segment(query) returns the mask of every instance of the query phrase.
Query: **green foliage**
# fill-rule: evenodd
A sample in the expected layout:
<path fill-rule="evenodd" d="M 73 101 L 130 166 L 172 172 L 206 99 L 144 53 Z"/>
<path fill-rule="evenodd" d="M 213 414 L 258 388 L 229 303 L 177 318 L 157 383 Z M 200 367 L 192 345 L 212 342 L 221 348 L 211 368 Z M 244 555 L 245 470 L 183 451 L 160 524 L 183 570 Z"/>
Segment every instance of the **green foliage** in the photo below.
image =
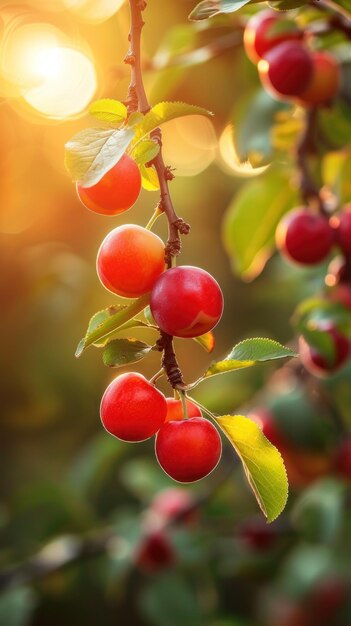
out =
<path fill-rule="evenodd" d="M 109 342 L 103 352 L 103 364 L 109 367 L 122 367 L 130 363 L 134 363 L 144 358 L 149 353 L 152 348 L 147 344 L 141 341 L 131 338 L 126 339 L 115 339 Z"/>
<path fill-rule="evenodd" d="M 275 231 L 280 220 L 285 213 L 298 204 L 296 191 L 291 188 L 289 180 L 289 172 L 272 166 L 264 175 L 245 184 L 233 199 L 226 212 L 223 225 L 223 240 L 234 270 L 245 280 L 251 280 L 259 275 L 273 251 Z"/>
<path fill-rule="evenodd" d="M 293 350 L 282 345 L 278 342 L 274 340 L 266 338 L 249 338 L 241 342 L 235 346 L 224 360 L 213 363 L 205 373 L 204 378 L 253 366 L 260 362 L 274 360 L 284 358 L 297 356 Z"/>
<path fill-rule="evenodd" d="M 133 319 L 135 315 L 139 313 L 149 304 L 150 294 L 146 294 L 135 300 L 126 306 L 119 306 L 117 312 L 111 312 L 111 307 L 105 311 L 101 311 L 94 315 L 90 321 L 88 327 L 85 337 L 79 343 L 75 354 L 78 358 L 86 348 L 98 342 L 102 339 L 114 333 L 117 329 L 121 329 L 123 325 Z"/>
<path fill-rule="evenodd" d="M 131 153 L 132 156 L 138 165 L 144 165 L 154 159 L 157 155 L 159 153 L 160 147 L 155 141 L 151 140 L 143 140 L 135 146 Z"/>
<path fill-rule="evenodd" d="M 246 476 L 262 511 L 267 518 L 268 522 L 272 522 L 282 511 L 285 507 L 288 495 L 288 481 L 282 457 L 276 448 L 266 439 L 257 425 L 247 418 L 239 415 L 233 416 L 228 415 L 216 418 L 219 425 L 226 435 L 241 459 Z"/>
<path fill-rule="evenodd" d="M 220 14 L 224 14 L 233 13 L 252 1 L 253 0 L 204 0 L 198 4 L 189 15 L 189 19 L 195 21 L 200 20 L 204 20 L 215 16 Z"/>
<path fill-rule="evenodd" d="M 300 495 L 293 508 L 291 517 L 294 526 L 298 531 L 306 540 L 315 542 L 328 543 L 335 542 L 342 531 L 346 491 L 346 485 L 332 478 L 328 478 L 308 488 Z"/>
<path fill-rule="evenodd" d="M 28 624 L 36 604 L 36 597 L 33 591 L 22 586 L 21 588 L 10 591 L 1 596 L 0 597 L 0 623 L 9 626 L 25 626 Z"/>
<path fill-rule="evenodd" d="M 234 136 L 234 141 L 238 156 L 241 162 L 249 162 L 254 167 L 258 167 L 269 163 L 274 155 L 275 151 L 275 147 L 272 141 L 273 137 L 272 130 L 282 112 L 288 112 L 292 110 L 289 104 L 275 100 L 263 89 L 259 89 L 247 103 L 247 98 L 236 104 L 233 112 Z"/>

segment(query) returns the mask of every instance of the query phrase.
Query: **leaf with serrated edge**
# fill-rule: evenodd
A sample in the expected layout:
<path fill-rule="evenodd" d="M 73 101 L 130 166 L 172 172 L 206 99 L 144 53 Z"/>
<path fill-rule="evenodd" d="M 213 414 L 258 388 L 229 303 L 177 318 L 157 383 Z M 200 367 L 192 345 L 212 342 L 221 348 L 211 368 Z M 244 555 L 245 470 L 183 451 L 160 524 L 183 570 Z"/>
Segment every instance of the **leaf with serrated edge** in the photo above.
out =
<path fill-rule="evenodd" d="M 157 155 L 160 150 L 160 145 L 152 140 L 143 140 L 132 150 L 131 155 L 135 161 L 139 165 L 144 165 L 154 159 Z"/>
<path fill-rule="evenodd" d="M 282 345 L 278 342 L 274 340 L 266 338 L 249 338 L 237 344 L 228 355 L 226 358 L 220 361 L 213 363 L 205 373 L 204 378 L 252 366 L 260 362 L 268 361 L 287 357 L 291 358 L 297 356 L 293 350 Z"/>
<path fill-rule="evenodd" d="M 128 112 L 126 107 L 123 103 L 113 99 L 106 98 L 104 99 L 100 99 L 92 103 L 89 108 L 89 113 L 95 118 L 108 123 L 114 124 L 118 124 L 122 122 L 127 118 Z"/>
<path fill-rule="evenodd" d="M 83 187 L 89 187 L 94 185 L 120 160 L 134 136 L 134 131 L 129 128 L 125 128 L 117 130 L 112 129 L 90 128 L 79 132 L 70 140 L 66 143 L 65 150 L 65 165 L 71 176 L 74 181 L 79 181 Z"/>
<path fill-rule="evenodd" d="M 120 339 L 116 339 L 108 343 L 103 353 L 103 364 L 109 367 L 121 367 L 130 363 L 134 363 L 144 358 L 152 349 L 148 344 L 133 338 L 122 338 Z"/>
<path fill-rule="evenodd" d="M 160 102 L 153 107 L 148 113 L 146 113 L 141 123 L 134 126 L 135 136 L 132 144 L 135 145 L 154 130 L 164 123 L 176 118 L 192 115 L 212 116 L 213 114 L 207 110 L 201 107 L 180 102 Z"/>
<path fill-rule="evenodd" d="M 243 416 L 222 416 L 215 419 L 231 443 L 241 459 L 246 476 L 261 509 L 269 523 L 277 518 L 283 510 L 286 504 L 288 496 L 288 480 L 283 460 L 279 452 L 266 438 L 258 426 L 251 420 Z"/>
<path fill-rule="evenodd" d="M 134 300 L 128 305 L 121 308 L 114 314 L 107 317 L 97 325 L 93 322 L 93 327 L 91 327 L 92 319 L 89 324 L 87 333 L 79 343 L 75 355 L 78 359 L 86 348 L 92 345 L 115 332 L 116 330 L 121 328 L 124 324 L 133 318 L 145 308 L 150 303 L 150 293 L 147 293 L 135 300 Z M 93 316 L 93 321 L 98 315 L 104 313 L 100 311 L 97 315 Z"/>

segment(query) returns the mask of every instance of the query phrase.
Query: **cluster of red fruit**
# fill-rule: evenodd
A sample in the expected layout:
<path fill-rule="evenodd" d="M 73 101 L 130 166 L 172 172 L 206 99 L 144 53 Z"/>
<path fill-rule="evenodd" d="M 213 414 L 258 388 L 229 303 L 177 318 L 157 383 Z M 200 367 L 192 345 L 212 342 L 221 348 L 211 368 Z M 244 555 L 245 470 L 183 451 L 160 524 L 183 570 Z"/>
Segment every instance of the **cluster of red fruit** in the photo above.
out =
<path fill-rule="evenodd" d="M 338 247 L 344 259 L 342 267 L 348 266 L 351 258 L 351 206 L 347 204 L 339 215 L 334 215 L 329 219 L 325 214 L 313 213 L 309 208 L 298 208 L 290 212 L 281 220 L 276 233 L 276 241 L 278 249 L 286 259 L 300 265 L 312 266 L 326 260 L 333 249 Z M 315 330 L 328 333 L 333 346 L 333 353 L 332 358 L 327 358 L 320 352 L 307 344 L 306 339 L 300 338 L 300 354 L 304 364 L 312 373 L 321 376 L 337 370 L 345 364 L 350 355 L 350 343 L 347 337 L 329 320 L 323 320 L 316 325 Z"/>
<path fill-rule="evenodd" d="M 223 307 L 223 297 L 219 285 L 211 275 L 200 268 L 189 266 L 174 267 L 166 271 L 164 244 L 160 238 L 148 229 L 132 224 L 118 226 L 108 234 L 100 246 L 97 257 L 97 273 L 102 284 L 111 292 L 125 298 L 137 298 L 150 292 L 150 307 L 153 318 L 161 331 L 175 337 L 188 338 L 197 337 L 211 330 L 221 318 Z M 214 469 L 221 457 L 221 440 L 215 427 L 205 418 L 194 404 L 188 402 L 189 418 L 183 419 L 182 401 L 167 398 L 139 373 L 127 373 L 117 377 L 106 390 L 101 403 L 101 419 L 106 430 L 123 441 L 134 442 L 146 440 L 156 434 L 156 455 L 161 466 L 171 477 L 180 482 L 189 482 L 201 479 Z M 114 215 L 128 210 L 135 202 L 141 190 L 141 177 L 137 164 L 126 153 L 111 170 L 107 172 L 97 184 L 87 188 L 78 183 L 77 190 L 80 199 L 87 208 L 101 214 Z"/>
<path fill-rule="evenodd" d="M 330 52 L 309 50 L 305 42 L 304 33 L 298 28 L 294 22 L 281 17 L 272 11 L 268 10 L 254 15 L 248 22 L 244 32 L 244 48 L 251 61 L 257 65 L 261 81 L 266 90 L 276 98 L 296 102 L 304 106 L 318 106 L 327 104 L 334 99 L 338 92 L 340 84 L 340 70 L 338 61 Z"/>

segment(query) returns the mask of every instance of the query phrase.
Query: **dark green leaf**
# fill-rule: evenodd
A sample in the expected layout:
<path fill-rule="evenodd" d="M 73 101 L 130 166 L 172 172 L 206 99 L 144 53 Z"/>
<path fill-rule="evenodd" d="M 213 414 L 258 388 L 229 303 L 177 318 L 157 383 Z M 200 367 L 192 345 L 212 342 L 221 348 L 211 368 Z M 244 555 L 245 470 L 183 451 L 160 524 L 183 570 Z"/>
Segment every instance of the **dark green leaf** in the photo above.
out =
<path fill-rule="evenodd" d="M 152 348 L 147 344 L 138 340 L 130 338 L 125 338 L 121 339 L 116 339 L 108 343 L 103 353 L 103 361 L 106 366 L 111 367 L 121 367 L 127 364 L 136 362 L 144 358 L 149 353 Z"/>
<path fill-rule="evenodd" d="M 0 623 L 6 626 L 25 626 L 30 623 L 32 613 L 35 608 L 36 601 L 34 592 L 32 590 L 25 588 L 14 589 L 0 596 Z"/>
<path fill-rule="evenodd" d="M 303 492 L 295 504 L 292 514 L 292 522 L 299 532 L 306 539 L 310 541 L 316 541 L 323 543 L 335 541 L 339 532 L 340 532 L 343 520 L 343 509 L 345 501 L 346 489 L 346 485 L 332 478 L 328 478 L 313 485 Z"/>

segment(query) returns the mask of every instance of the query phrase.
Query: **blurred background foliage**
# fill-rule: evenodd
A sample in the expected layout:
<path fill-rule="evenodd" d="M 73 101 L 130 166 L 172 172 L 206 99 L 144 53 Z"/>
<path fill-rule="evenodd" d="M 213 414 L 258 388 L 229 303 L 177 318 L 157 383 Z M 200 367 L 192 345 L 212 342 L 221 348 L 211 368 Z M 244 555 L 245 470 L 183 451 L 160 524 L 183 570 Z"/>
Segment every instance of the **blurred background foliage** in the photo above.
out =
<path fill-rule="evenodd" d="M 274 374 L 275 367 L 267 364 L 204 382 L 193 395 L 218 414 L 270 410 L 295 450 L 288 464 L 292 466 L 291 495 L 285 515 L 267 527 L 230 451 L 207 481 L 180 489 L 189 495 L 195 518 L 165 525 L 166 546 L 156 543 L 156 568 L 137 556 L 144 537 L 166 520 L 150 521 L 155 494 L 174 485 L 156 464 L 150 441 L 137 446 L 122 444 L 103 433 L 98 415 L 101 394 L 115 373 L 106 369 L 92 349 L 77 363 L 73 352 L 92 313 L 114 302 L 96 278 L 95 259 L 98 246 L 112 225 L 111 219 L 88 212 L 80 205 L 63 165 L 63 145 L 74 133 L 89 124 L 85 109 L 93 97 L 125 98 L 130 70 L 121 62 L 126 52 L 129 23 L 128 6 L 122 1 L 32 0 L 19 4 L 3 2 L 0 9 L 1 137 L 0 186 L 2 195 L 0 224 L 1 238 L 1 421 L 0 582 L 7 588 L 0 598 L 0 623 L 9 626 L 95 625 L 214 626 L 347 626 L 351 623 L 350 584 L 350 494 L 345 483 L 330 472 L 330 459 L 340 434 L 331 418 L 330 406 L 300 381 L 289 365 Z M 195 3 L 190 0 L 167 4 L 167 8 L 149 0 L 143 37 L 146 86 L 153 104 L 163 99 L 184 100 L 214 111 L 214 119 L 186 118 L 167 123 L 164 130 L 164 160 L 176 169 L 171 191 L 179 214 L 192 224 L 191 235 L 183 241 L 182 263 L 201 266 L 213 274 L 223 287 L 226 305 L 224 317 L 216 332 L 216 348 L 210 357 L 192 342 L 177 340 L 176 347 L 186 380 L 195 380 L 213 358 L 225 355 L 233 344 L 247 336 L 270 336 L 287 343 L 291 338 L 290 318 L 298 301 L 323 289 L 325 266 L 312 271 L 297 270 L 274 257 L 264 266 L 271 253 L 274 229 L 281 215 L 298 202 L 290 150 L 301 127 L 300 113 L 269 99 L 258 87 L 257 72 L 242 52 L 242 25 L 252 10 L 193 24 L 186 20 Z M 344 97 L 336 107 L 320 114 L 329 142 L 323 153 L 322 181 L 339 190 L 343 201 L 351 201 L 348 142 L 351 134 L 351 116 Z M 350 367 L 321 385 L 347 426 L 351 427 Z M 144 191 L 127 218 L 145 226 L 159 197 Z M 346 42 L 340 34 L 325 36 L 322 43 L 346 58 Z M 158 355 L 153 355 L 137 369 L 151 377 L 158 369 Z M 315 10 L 303 9 L 297 19 L 318 21 Z M 39 560 L 18 571 L 10 568 L 37 554 Z M 40 571 L 57 562 L 57 571 L 42 577 Z M 155 230 L 165 237 L 165 225 L 160 219 Z M 276 213 L 265 221 L 273 199 Z M 275 154 L 275 164 L 265 173 L 265 167 Z M 264 235 L 256 230 L 262 222 L 267 226 Z M 126 220 L 124 216 L 113 221 L 113 227 Z"/>

